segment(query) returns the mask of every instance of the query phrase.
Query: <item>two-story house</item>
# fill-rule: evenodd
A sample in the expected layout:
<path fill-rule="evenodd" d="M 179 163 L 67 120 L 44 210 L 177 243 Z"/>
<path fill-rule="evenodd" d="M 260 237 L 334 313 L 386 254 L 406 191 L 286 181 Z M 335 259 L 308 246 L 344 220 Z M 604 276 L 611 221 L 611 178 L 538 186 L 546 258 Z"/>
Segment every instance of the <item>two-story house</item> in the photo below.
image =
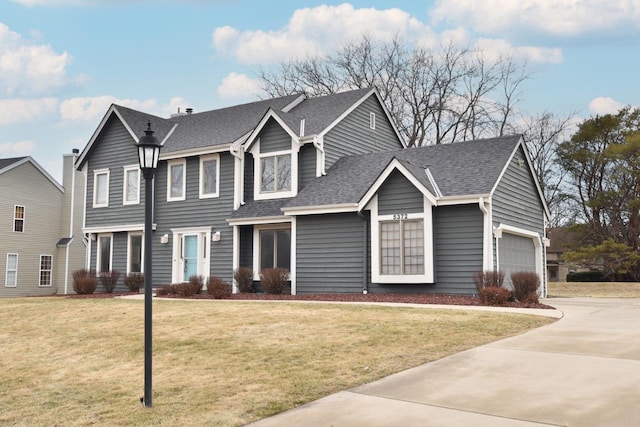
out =
<path fill-rule="evenodd" d="M 438 292 L 473 293 L 472 273 L 482 269 L 529 269 L 543 274 L 542 242 L 546 207 L 531 171 L 531 165 L 520 137 L 405 150 L 400 136 L 377 92 L 371 88 L 320 97 L 289 96 L 199 113 L 190 112 L 165 119 L 112 104 L 76 163 L 86 175 L 87 184 L 84 232 L 88 238 L 87 267 L 102 271 L 116 269 L 124 273 L 141 271 L 144 208 L 139 201 L 144 200 L 135 144 L 149 122 L 163 146 L 155 181 L 154 210 L 153 282 L 157 285 L 186 281 L 191 275 L 216 276 L 231 281 L 234 268 L 252 267 L 256 281 L 264 268 L 283 267 L 290 270 L 291 292 Z"/>
<path fill-rule="evenodd" d="M 73 154 L 63 156 L 63 181 L 62 186 L 31 157 L 23 157 L 0 159 L 0 297 L 30 296 L 73 292 L 72 272 L 84 266 L 85 249 L 81 227 L 82 223 L 84 188 L 84 176 L 75 170 L 74 164 L 78 154 L 76 149 Z"/>

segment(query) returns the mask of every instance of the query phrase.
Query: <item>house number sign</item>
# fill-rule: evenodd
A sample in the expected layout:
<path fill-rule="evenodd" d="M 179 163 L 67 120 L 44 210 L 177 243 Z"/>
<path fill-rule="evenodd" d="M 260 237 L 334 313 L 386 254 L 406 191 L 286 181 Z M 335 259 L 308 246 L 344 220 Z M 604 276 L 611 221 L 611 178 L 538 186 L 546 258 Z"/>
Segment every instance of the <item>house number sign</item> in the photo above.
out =
<path fill-rule="evenodd" d="M 408 214 L 406 213 L 396 213 L 398 214 L 393 214 L 393 219 L 396 220 L 403 220 L 408 219 Z"/>

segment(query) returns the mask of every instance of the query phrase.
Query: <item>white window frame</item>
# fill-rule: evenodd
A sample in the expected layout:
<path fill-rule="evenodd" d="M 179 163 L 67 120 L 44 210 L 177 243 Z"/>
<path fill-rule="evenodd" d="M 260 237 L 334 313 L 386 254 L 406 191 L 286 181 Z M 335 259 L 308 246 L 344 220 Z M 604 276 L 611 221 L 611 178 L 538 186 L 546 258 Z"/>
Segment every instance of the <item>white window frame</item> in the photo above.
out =
<path fill-rule="evenodd" d="M 297 173 L 298 167 L 297 154 L 292 149 L 272 152 L 254 154 L 254 196 L 255 200 L 264 200 L 292 197 L 297 194 Z M 291 178 L 290 189 L 286 190 L 266 191 L 262 191 L 262 160 L 271 157 L 277 157 L 280 156 L 290 156 L 290 168 Z"/>
<path fill-rule="evenodd" d="M 41 254 L 39 258 L 39 265 L 38 286 L 41 287 L 50 287 L 52 286 L 53 278 L 53 256 L 48 254 Z M 50 259 L 50 269 L 48 270 L 43 270 L 42 267 L 42 261 L 43 257 L 49 257 Z M 49 283 L 43 285 L 42 282 L 42 273 L 48 271 L 49 273 Z"/>
<path fill-rule="evenodd" d="M 114 244 L 113 233 L 101 233 L 97 234 L 96 241 L 96 263 L 95 270 L 97 275 L 101 275 L 100 267 L 102 259 L 101 251 L 101 247 L 100 240 L 103 238 L 109 237 L 110 239 L 109 270 L 109 271 L 113 271 L 113 250 Z"/>
<path fill-rule="evenodd" d="M 18 253 L 7 253 L 6 259 L 5 278 L 5 287 L 13 288 L 17 287 L 18 271 L 19 261 L 19 257 Z M 15 269 L 9 269 L 9 259 L 11 256 L 15 256 Z M 15 273 L 14 277 L 14 281 L 11 285 L 9 282 L 8 276 L 10 271 Z"/>
<path fill-rule="evenodd" d="M 184 269 L 183 253 L 184 249 L 183 244 L 183 240 L 184 236 L 194 235 L 198 235 L 198 274 L 206 278 L 210 275 L 210 263 L 212 243 L 212 227 L 195 227 L 193 228 L 179 228 L 171 229 L 173 242 L 172 255 L 172 283 L 177 283 L 182 282 L 182 278 Z"/>
<path fill-rule="evenodd" d="M 219 154 L 212 154 L 214 155 L 200 156 L 199 169 L 199 199 L 210 198 L 215 198 L 219 196 L 220 176 L 220 158 Z M 205 189 L 204 162 L 215 161 L 216 163 L 216 170 L 215 183 L 216 185 L 215 192 L 211 193 L 205 193 Z"/>
<path fill-rule="evenodd" d="M 187 172 L 186 163 L 186 159 L 176 159 L 167 161 L 167 202 L 176 201 L 184 201 L 186 198 L 186 176 Z M 182 196 L 174 197 L 171 196 L 172 182 L 172 167 L 176 165 L 182 165 L 183 172 L 182 179 Z"/>
<path fill-rule="evenodd" d="M 26 219 L 26 207 L 23 205 L 14 205 L 14 211 L 13 209 L 14 214 L 13 225 L 13 232 L 20 233 L 24 233 L 25 231 Z M 16 230 L 16 221 L 22 221 L 22 230 L 20 231 Z M 19 218 L 16 216 L 18 208 L 22 208 L 22 218 Z"/>
<path fill-rule="evenodd" d="M 400 212 L 387 215 L 378 215 L 377 196 L 375 196 L 370 203 L 371 215 L 371 271 L 373 283 L 391 284 L 412 283 L 410 284 L 427 283 L 434 283 L 434 267 L 432 209 L 431 204 L 425 196 L 424 201 L 424 205 L 423 212 L 417 213 L 404 213 Z M 398 274 L 394 275 L 381 273 L 381 245 L 380 238 L 382 222 L 402 220 L 415 220 L 418 219 L 423 219 L 424 269 L 424 274 Z"/>
<path fill-rule="evenodd" d="M 131 273 L 131 255 L 132 249 L 131 238 L 134 236 L 141 236 L 141 262 L 140 273 L 144 273 L 144 251 L 145 253 L 144 244 L 144 232 L 129 232 L 127 238 L 127 274 Z"/>
<path fill-rule="evenodd" d="M 369 119 L 369 126 L 371 130 L 375 130 L 376 124 L 376 115 L 374 112 L 370 112 Z"/>
<path fill-rule="evenodd" d="M 110 169 L 102 169 L 94 170 L 93 193 L 93 208 L 100 208 L 109 206 L 109 201 L 110 193 L 109 195 L 110 185 Z M 106 175 L 106 200 L 103 204 L 98 202 L 98 176 Z"/>
<path fill-rule="evenodd" d="M 290 261 L 290 271 L 294 266 L 294 258 L 293 254 L 294 248 L 294 239 L 293 232 L 294 232 L 292 224 L 288 222 L 276 223 L 260 225 L 255 225 L 253 228 L 253 262 L 254 280 L 259 281 L 261 276 L 259 276 L 261 268 L 260 263 L 261 258 L 260 257 L 260 232 L 268 230 L 278 230 L 289 229 L 290 231 L 291 246 Z"/>
<path fill-rule="evenodd" d="M 123 205 L 133 205 L 140 204 L 140 192 L 141 188 L 140 184 L 141 180 L 140 179 L 140 174 L 141 176 L 139 165 L 129 165 L 129 166 L 123 166 Z M 137 172 L 137 194 L 135 200 L 127 200 L 128 186 L 128 182 L 127 177 L 128 173 L 133 171 Z"/>

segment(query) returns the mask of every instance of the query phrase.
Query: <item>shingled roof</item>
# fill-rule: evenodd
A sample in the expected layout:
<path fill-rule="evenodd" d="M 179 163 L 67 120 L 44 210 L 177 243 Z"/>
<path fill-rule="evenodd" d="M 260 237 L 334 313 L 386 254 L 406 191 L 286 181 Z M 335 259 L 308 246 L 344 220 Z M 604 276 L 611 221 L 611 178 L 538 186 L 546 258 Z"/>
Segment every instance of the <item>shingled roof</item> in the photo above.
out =
<path fill-rule="evenodd" d="M 7 168 L 15 163 L 17 163 L 21 161 L 27 157 L 16 157 L 14 158 L 10 158 L 0 159 L 0 172 L 1 172 L 6 168 Z"/>
<path fill-rule="evenodd" d="M 340 159 L 327 171 L 327 175 L 317 178 L 284 205 L 285 209 L 339 205 L 358 204 L 372 185 L 394 159 L 398 160 L 425 188 L 435 196 L 437 192 L 429 180 L 425 170 L 429 170 L 442 196 L 464 196 L 488 194 L 492 191 L 507 163 L 513 154 L 521 139 L 519 135 L 407 149 L 396 151 L 344 157 Z"/>

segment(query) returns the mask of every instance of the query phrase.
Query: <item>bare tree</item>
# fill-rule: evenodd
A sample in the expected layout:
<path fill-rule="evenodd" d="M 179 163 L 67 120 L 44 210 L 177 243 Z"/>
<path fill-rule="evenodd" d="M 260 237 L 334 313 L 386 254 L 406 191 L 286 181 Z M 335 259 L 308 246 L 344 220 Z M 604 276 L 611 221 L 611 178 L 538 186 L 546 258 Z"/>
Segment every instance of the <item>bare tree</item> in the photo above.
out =
<path fill-rule="evenodd" d="M 409 47 L 397 37 L 388 42 L 376 42 L 364 35 L 359 41 L 346 44 L 334 54 L 281 63 L 276 70 L 260 70 L 259 75 L 264 92 L 271 97 L 303 92 L 312 95 L 326 95 L 344 90 L 375 87 L 389 110 L 408 146 L 418 146 L 453 142 L 503 134 L 507 129 L 518 99 L 520 85 L 528 78 L 524 66 L 509 57 L 488 60 L 481 51 L 449 44 L 434 50 L 420 47 Z"/>

